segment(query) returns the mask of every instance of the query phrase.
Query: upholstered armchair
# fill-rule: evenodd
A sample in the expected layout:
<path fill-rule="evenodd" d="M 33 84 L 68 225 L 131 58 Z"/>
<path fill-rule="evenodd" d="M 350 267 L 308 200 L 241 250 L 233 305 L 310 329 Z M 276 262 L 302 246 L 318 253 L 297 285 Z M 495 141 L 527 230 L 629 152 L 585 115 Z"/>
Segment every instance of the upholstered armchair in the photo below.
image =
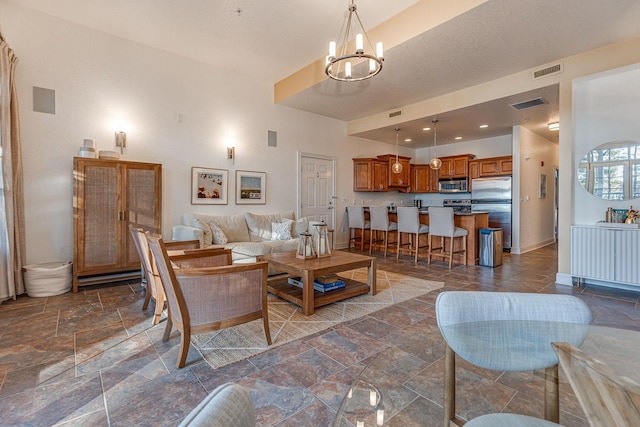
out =
<path fill-rule="evenodd" d="M 451 422 L 463 426 L 464 421 L 456 416 L 456 406 L 455 356 L 482 368 L 499 371 L 531 371 L 544 369 L 545 384 L 544 417 L 546 421 L 514 414 L 494 414 L 482 416 L 467 423 L 476 427 L 521 426 L 548 426 L 559 422 L 559 402 L 558 359 L 552 346 L 553 342 L 560 341 L 580 345 L 586 336 L 586 327 L 591 321 L 591 314 L 587 305 L 577 297 L 568 295 L 498 292 L 455 291 L 441 293 L 436 300 L 436 315 L 438 326 L 445 340 L 445 370 L 443 406 L 444 414 L 444 426 L 449 426 Z"/>
<path fill-rule="evenodd" d="M 179 425 L 179 427 L 255 427 L 256 423 L 253 405 L 249 392 L 243 387 L 237 384 L 231 383 L 227 383 L 219 386 L 203 399 L 198 406 L 191 411 Z"/>
<path fill-rule="evenodd" d="M 180 369 L 185 365 L 188 353 L 191 335 L 225 328 L 262 318 L 267 344 L 272 345 L 268 322 L 267 299 L 267 262 L 211 267 L 204 267 L 197 265 L 186 268 L 181 263 L 180 268 L 173 268 L 172 260 L 187 262 L 189 251 L 185 251 L 185 259 L 179 260 L 174 257 L 170 259 L 161 237 L 151 235 L 147 233 L 146 237 L 166 293 L 168 305 L 168 317 L 163 340 L 168 340 L 174 324 L 181 334 L 181 346 L 177 364 Z"/>

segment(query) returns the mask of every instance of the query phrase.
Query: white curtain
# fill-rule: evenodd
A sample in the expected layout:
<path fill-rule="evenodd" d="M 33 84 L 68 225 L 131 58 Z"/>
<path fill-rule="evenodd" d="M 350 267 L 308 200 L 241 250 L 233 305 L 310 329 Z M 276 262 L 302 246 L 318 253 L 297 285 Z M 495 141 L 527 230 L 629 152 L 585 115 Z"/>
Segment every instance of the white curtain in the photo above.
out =
<path fill-rule="evenodd" d="M 25 292 L 21 269 L 25 258 L 24 214 L 22 168 L 22 163 L 20 143 L 17 96 L 14 77 L 17 58 L 0 34 L 0 170 L 0 187 L 2 191 L 0 195 L 0 302 L 17 296 Z"/>

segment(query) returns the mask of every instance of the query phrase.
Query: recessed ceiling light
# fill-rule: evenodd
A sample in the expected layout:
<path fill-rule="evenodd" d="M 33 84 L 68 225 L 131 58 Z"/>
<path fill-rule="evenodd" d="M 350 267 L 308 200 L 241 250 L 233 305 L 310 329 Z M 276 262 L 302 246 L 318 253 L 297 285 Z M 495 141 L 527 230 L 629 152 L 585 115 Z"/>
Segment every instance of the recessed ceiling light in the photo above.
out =
<path fill-rule="evenodd" d="M 421 130 L 426 131 L 428 131 L 432 129 L 430 127 L 426 127 Z"/>
<path fill-rule="evenodd" d="M 463 138 L 460 136 L 456 137 L 455 136 L 455 140 L 460 140 Z"/>
<path fill-rule="evenodd" d="M 559 122 L 553 122 L 548 124 L 548 129 L 551 131 L 558 131 L 559 129 Z"/>
<path fill-rule="evenodd" d="M 404 142 L 410 142 L 413 140 L 411 138 L 408 138 L 404 139 Z"/>
<path fill-rule="evenodd" d="M 483 124 L 483 125 L 478 126 L 481 128 L 488 128 L 488 125 L 487 124 Z"/>

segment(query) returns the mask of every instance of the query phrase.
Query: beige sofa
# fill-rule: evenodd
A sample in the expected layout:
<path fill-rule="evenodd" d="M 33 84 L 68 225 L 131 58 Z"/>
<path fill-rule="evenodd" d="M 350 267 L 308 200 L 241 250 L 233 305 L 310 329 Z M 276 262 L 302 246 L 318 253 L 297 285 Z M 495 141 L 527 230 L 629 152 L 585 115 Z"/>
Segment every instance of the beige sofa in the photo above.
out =
<path fill-rule="evenodd" d="M 219 246 L 232 250 L 232 259 L 234 263 L 255 262 L 257 256 L 278 252 L 296 251 L 300 233 L 307 232 L 309 224 L 305 217 L 296 221 L 294 211 L 280 213 L 270 214 L 260 214 L 248 213 L 224 216 L 185 213 L 182 218 L 183 224 L 174 226 L 172 232 L 172 239 L 181 241 L 186 240 L 200 240 L 201 247 Z M 280 234 L 275 237 L 272 231 L 273 223 L 281 224 L 286 222 L 290 224 L 290 238 L 282 240 L 276 237 L 284 237 Z"/>

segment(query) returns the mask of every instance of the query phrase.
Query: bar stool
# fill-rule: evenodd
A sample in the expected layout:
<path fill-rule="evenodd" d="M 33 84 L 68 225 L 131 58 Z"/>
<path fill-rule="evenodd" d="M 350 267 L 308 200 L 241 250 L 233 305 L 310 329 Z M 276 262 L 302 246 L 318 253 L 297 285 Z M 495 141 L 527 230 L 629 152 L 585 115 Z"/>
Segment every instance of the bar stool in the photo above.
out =
<path fill-rule="evenodd" d="M 388 243 L 388 233 L 391 231 L 397 231 L 398 227 L 396 222 L 390 222 L 388 216 L 387 207 L 383 206 L 378 206 L 376 207 L 370 207 L 369 209 L 371 226 L 369 254 L 371 254 L 373 243 L 373 232 L 376 231 L 376 237 L 378 232 L 383 232 L 384 240 L 383 238 L 384 253 L 384 257 L 387 257 Z M 395 243 L 397 246 L 397 238 Z"/>
<path fill-rule="evenodd" d="M 467 265 L 466 258 L 467 230 L 454 226 L 454 215 L 453 208 L 449 207 L 429 207 L 429 239 L 428 266 L 431 262 L 431 257 L 436 256 L 444 259 L 449 257 L 449 267 L 451 270 L 453 254 L 463 253 L 463 264 Z M 433 247 L 433 236 L 440 236 L 440 247 Z M 462 249 L 455 250 L 455 239 L 462 238 Z M 449 249 L 447 252 L 445 245 L 446 239 L 450 239 Z M 432 253 L 432 250 L 439 250 L 439 253 Z"/>
<path fill-rule="evenodd" d="M 428 248 L 429 239 L 427 235 L 427 245 L 420 246 L 419 235 L 429 234 L 429 226 L 420 223 L 418 208 L 416 207 L 398 207 L 397 209 L 398 239 L 396 257 L 398 260 L 399 254 L 403 246 L 408 245 L 409 254 L 415 253 L 414 262 L 418 263 L 418 253 L 420 248 Z M 402 241 L 402 233 L 409 234 L 409 241 L 403 245 Z M 415 249 L 412 242 L 415 238 Z"/>
<path fill-rule="evenodd" d="M 360 241 L 361 249 L 362 253 L 364 249 L 365 239 L 365 230 L 370 230 L 370 221 L 366 221 L 363 207 L 359 206 L 347 206 L 347 212 L 349 227 L 349 239 L 348 250 L 351 251 L 351 243 L 353 242 L 355 247 L 355 242 Z M 360 230 L 360 237 L 357 236 L 356 230 Z"/>

